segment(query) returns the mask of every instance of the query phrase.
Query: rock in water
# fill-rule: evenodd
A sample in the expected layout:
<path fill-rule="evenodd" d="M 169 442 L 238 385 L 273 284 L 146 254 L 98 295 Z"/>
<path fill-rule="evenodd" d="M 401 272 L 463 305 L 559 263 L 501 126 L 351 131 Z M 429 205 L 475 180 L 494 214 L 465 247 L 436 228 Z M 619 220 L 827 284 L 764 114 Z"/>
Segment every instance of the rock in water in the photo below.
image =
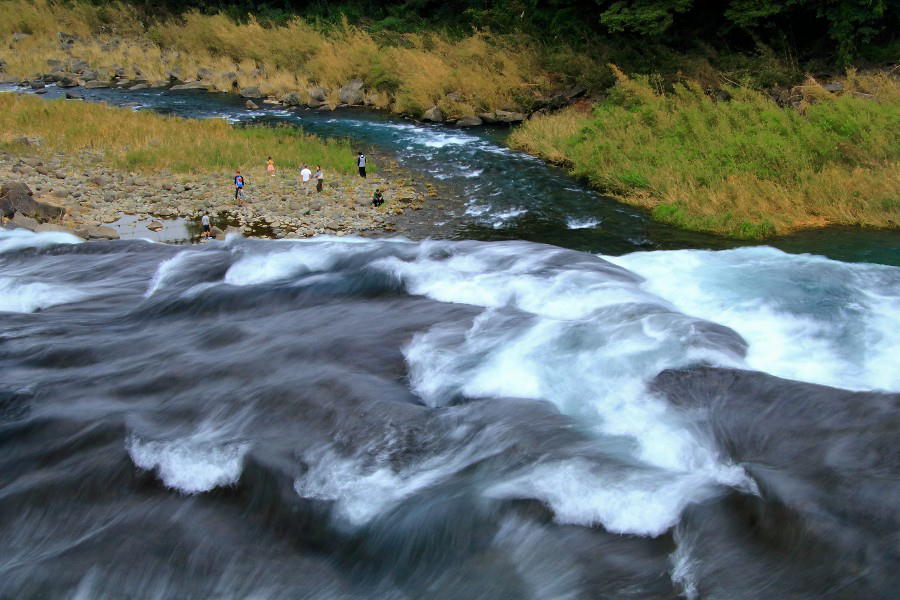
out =
<path fill-rule="evenodd" d="M 35 200 L 31 191 L 25 183 L 15 182 L 3 184 L 0 188 L 0 216 L 11 217 L 18 212 L 26 216 L 39 220 L 52 220 L 60 218 L 65 214 L 65 209 L 52 204 Z"/>
<path fill-rule="evenodd" d="M 496 121 L 503 123 L 516 123 L 524 121 L 527 116 L 523 113 L 510 111 L 500 110 L 495 111 Z"/>
<path fill-rule="evenodd" d="M 163 229 L 164 225 L 160 222 L 156 220 L 153 221 L 147 225 L 147 229 L 151 230 L 152 231 L 157 232 Z"/>
<path fill-rule="evenodd" d="M 457 121 L 456 125 L 460 127 L 473 127 L 482 125 L 483 121 L 478 117 L 463 117 Z"/>
<path fill-rule="evenodd" d="M 250 110 L 255 110 L 259 109 L 259 106 L 251 100 L 248 99 L 245 103 L 245 107 Z"/>
<path fill-rule="evenodd" d="M 192 82 L 180 85 L 175 85 L 170 88 L 170 90 L 175 91 L 189 90 L 206 91 L 208 90 L 208 86 L 200 81 Z"/>
<path fill-rule="evenodd" d="M 431 122 L 439 123 L 444 121 L 444 117 L 442 112 L 438 106 L 432 106 L 423 113 L 422 118 L 423 120 Z"/>
<path fill-rule="evenodd" d="M 38 221 L 19 212 L 16 212 L 11 220 L 11 222 L 14 226 L 32 231 L 35 231 L 39 225 Z"/>
<path fill-rule="evenodd" d="M 75 234 L 85 239 L 101 239 L 114 240 L 119 238 L 119 236 L 115 229 L 111 227 L 99 225 L 81 225 L 76 228 Z"/>

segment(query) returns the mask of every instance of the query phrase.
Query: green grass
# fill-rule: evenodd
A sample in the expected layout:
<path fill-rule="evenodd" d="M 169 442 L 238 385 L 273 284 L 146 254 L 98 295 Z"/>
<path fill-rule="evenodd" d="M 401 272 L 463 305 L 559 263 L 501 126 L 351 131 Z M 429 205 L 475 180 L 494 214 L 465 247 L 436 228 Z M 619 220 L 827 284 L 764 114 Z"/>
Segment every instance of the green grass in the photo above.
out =
<path fill-rule="evenodd" d="M 900 83 L 888 76 L 859 77 L 849 73 L 843 94 L 833 96 L 812 81 L 795 90 L 797 108 L 781 108 L 763 93 L 741 87 L 728 88 L 731 99 L 724 101 L 710 96 L 696 83 L 677 84 L 671 93 L 664 93 L 647 78 L 630 78 L 618 72 L 618 82 L 610 96 L 587 113 L 572 110 L 531 120 L 511 135 L 512 146 L 567 164 L 576 175 L 589 179 L 596 187 L 634 204 L 649 208 L 656 219 L 683 227 L 751 239 L 762 238 L 794 229 L 835 223 L 893 227 L 900 225 L 900 135 Z"/>
<path fill-rule="evenodd" d="M 35 147 L 18 145 L 15 140 L 22 136 L 41 138 L 39 152 L 60 152 L 72 154 L 84 150 L 101 151 L 113 166 L 131 171 L 149 172 L 167 170 L 176 173 L 199 173 L 263 168 L 271 155 L 280 169 L 293 169 L 303 164 L 320 165 L 331 172 L 352 173 L 355 169 L 355 154 L 348 141 L 319 138 L 292 127 L 235 127 L 223 120 L 190 120 L 143 111 L 139 112 L 70 100 L 46 101 L 36 97 L 2 93 L 0 100 L 0 143 L 8 151 L 33 154 Z"/>

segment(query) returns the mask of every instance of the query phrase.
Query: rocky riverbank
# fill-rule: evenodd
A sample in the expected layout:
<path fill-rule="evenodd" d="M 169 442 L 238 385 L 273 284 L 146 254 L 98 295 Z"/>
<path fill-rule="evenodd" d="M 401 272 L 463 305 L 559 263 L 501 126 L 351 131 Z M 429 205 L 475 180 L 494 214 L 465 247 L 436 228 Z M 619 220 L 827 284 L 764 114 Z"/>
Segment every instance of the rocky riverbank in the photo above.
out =
<path fill-rule="evenodd" d="M 381 174 L 364 179 L 354 176 L 326 173 L 324 189 L 318 194 L 311 185 L 308 193 L 295 173 L 280 172 L 270 178 L 262 169 L 245 171 L 247 185 L 243 202 L 235 201 L 230 173 L 186 175 L 161 172 L 150 175 L 126 172 L 106 167 L 102 152 L 82 152 L 75 156 L 56 154 L 45 156 L 36 151 L 33 155 L 0 154 L 0 219 L 3 224 L 38 230 L 67 230 L 87 239 L 97 238 L 114 239 L 119 235 L 110 225 L 128 214 L 146 222 L 150 232 L 163 225 L 156 220 L 181 219 L 194 224 L 206 210 L 213 216 L 216 237 L 223 237 L 226 231 L 238 231 L 247 236 L 282 238 L 308 237 L 320 234 L 345 235 L 383 235 L 387 233 L 402 233 L 427 219 L 410 218 L 410 213 L 430 213 L 442 210 L 435 203 L 436 193 L 425 185 L 419 190 L 395 163 L 388 163 L 380 167 Z M 371 198 L 376 187 L 384 190 L 384 205 L 372 207 Z M 423 235 L 419 226 L 416 237 Z"/>

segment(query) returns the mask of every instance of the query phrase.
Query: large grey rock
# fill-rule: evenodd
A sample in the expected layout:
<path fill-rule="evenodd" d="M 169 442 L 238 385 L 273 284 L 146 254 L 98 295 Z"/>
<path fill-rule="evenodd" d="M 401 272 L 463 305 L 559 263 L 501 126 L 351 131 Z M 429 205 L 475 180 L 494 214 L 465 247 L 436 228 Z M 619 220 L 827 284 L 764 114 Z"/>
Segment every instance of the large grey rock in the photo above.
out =
<path fill-rule="evenodd" d="M 82 100 L 83 96 L 77 91 L 67 91 L 65 94 L 65 98 L 68 99 L 73 99 Z"/>
<path fill-rule="evenodd" d="M 152 221 L 146 226 L 148 230 L 152 231 L 157 232 L 163 229 L 164 225 L 159 221 L 155 220 L 153 221 Z"/>
<path fill-rule="evenodd" d="M 93 81 L 89 81 L 85 83 L 84 88 L 87 89 L 92 89 L 107 88 L 111 87 L 111 83 L 108 81 L 97 80 Z"/>
<path fill-rule="evenodd" d="M 39 225 L 38 221 L 19 212 L 16 212 L 10 222 L 16 227 L 23 228 L 34 232 Z"/>
<path fill-rule="evenodd" d="M 364 101 L 364 95 L 363 90 L 364 82 L 358 79 L 353 79 L 342 87 L 339 92 L 339 98 L 341 103 L 351 105 L 361 105 Z"/>
<path fill-rule="evenodd" d="M 498 122 L 495 112 L 485 112 L 483 113 L 478 113 L 477 116 L 479 118 L 485 123 L 493 124 Z"/>
<path fill-rule="evenodd" d="M 215 74 L 213 70 L 205 67 L 200 67 L 197 71 L 197 79 L 203 80 L 204 79 L 208 79 L 212 78 Z"/>
<path fill-rule="evenodd" d="M 28 186 L 19 182 L 4 183 L 0 189 L 0 216 L 11 217 L 17 212 L 40 221 L 47 220 L 54 220 L 62 217 L 65 213 L 65 208 L 33 199 L 33 193 Z"/>
<path fill-rule="evenodd" d="M 328 90 L 326 88 L 319 86 L 315 86 L 307 88 L 307 93 L 311 101 L 316 101 L 320 103 L 324 103 L 327 99 Z"/>
<path fill-rule="evenodd" d="M 147 89 L 151 86 L 147 83 L 139 83 L 128 88 L 129 91 L 137 91 Z"/>
<path fill-rule="evenodd" d="M 249 98 L 245 103 L 245 108 L 249 109 L 250 110 L 258 110 L 259 106 L 251 100 Z"/>
<path fill-rule="evenodd" d="M 208 90 L 208 85 L 198 81 L 188 83 L 179 85 L 175 85 L 170 88 L 170 90 L 175 91 L 189 90 L 204 91 Z"/>
<path fill-rule="evenodd" d="M 39 80 L 29 81 L 29 85 L 31 89 L 43 89 L 45 86 L 44 82 L 43 82 Z"/>
<path fill-rule="evenodd" d="M 67 75 L 61 75 L 57 80 L 57 86 L 61 88 L 65 88 L 76 87 L 78 83 L 77 79 L 71 76 Z"/>
<path fill-rule="evenodd" d="M 239 95 L 244 98 L 249 99 L 260 99 L 264 97 L 264 96 L 257 87 L 248 87 L 240 90 Z"/>
<path fill-rule="evenodd" d="M 422 118 L 423 120 L 432 122 L 436 123 L 440 123 L 444 121 L 444 117 L 442 112 L 438 106 L 432 106 L 423 113 Z"/>
<path fill-rule="evenodd" d="M 119 238 L 119 236 L 115 229 L 111 227 L 99 225 L 80 225 L 75 230 L 75 234 L 85 239 L 101 239 L 114 240 Z"/>
<path fill-rule="evenodd" d="M 483 121 L 478 117 L 463 117 L 456 122 L 456 125 L 460 127 L 474 127 L 482 125 Z"/>
<path fill-rule="evenodd" d="M 497 110 L 495 113 L 497 122 L 510 124 L 524 121 L 527 116 L 523 113 L 503 110 Z"/>
<path fill-rule="evenodd" d="M 282 96 L 281 101 L 284 105 L 289 106 L 299 106 L 303 104 L 301 96 L 298 92 L 289 92 Z"/>

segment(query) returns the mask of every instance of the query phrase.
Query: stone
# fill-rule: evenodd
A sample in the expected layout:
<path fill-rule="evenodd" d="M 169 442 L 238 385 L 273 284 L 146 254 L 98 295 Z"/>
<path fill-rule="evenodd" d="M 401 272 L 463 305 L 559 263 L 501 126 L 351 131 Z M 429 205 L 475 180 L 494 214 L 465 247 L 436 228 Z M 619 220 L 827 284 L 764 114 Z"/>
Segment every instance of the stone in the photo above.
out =
<path fill-rule="evenodd" d="M 840 92 L 844 90 L 844 85 L 840 82 L 835 81 L 828 83 L 822 85 L 822 88 L 831 93 L 836 93 Z"/>
<path fill-rule="evenodd" d="M 482 119 L 476 116 L 477 117 L 464 117 L 458 120 L 455 124 L 459 127 L 472 127 L 481 126 L 483 123 Z"/>
<path fill-rule="evenodd" d="M 485 112 L 483 113 L 478 113 L 477 116 L 479 118 L 485 123 L 493 124 L 498 122 L 495 112 Z"/>
<path fill-rule="evenodd" d="M 39 224 L 35 227 L 33 231 L 40 233 L 41 232 L 56 232 L 67 233 L 73 235 L 77 235 L 73 229 L 59 225 L 55 224 L 46 223 L 44 224 Z"/>
<path fill-rule="evenodd" d="M 45 86 L 44 82 L 37 80 L 33 81 L 29 81 L 29 85 L 31 89 L 43 89 Z"/>
<path fill-rule="evenodd" d="M 251 100 L 249 98 L 245 103 L 245 108 L 249 109 L 250 110 L 258 110 L 259 106 Z"/>
<path fill-rule="evenodd" d="M 363 105 L 365 97 L 363 91 L 364 82 L 358 79 L 353 79 L 342 87 L 339 92 L 339 98 L 341 103 L 349 105 Z"/>
<path fill-rule="evenodd" d="M 196 82 L 192 82 L 180 85 L 175 85 L 168 89 L 172 91 L 183 91 L 187 90 L 204 91 L 208 90 L 208 85 L 198 81 L 194 81 Z"/>
<path fill-rule="evenodd" d="M 93 81 L 98 79 L 99 73 L 96 71 L 88 69 L 83 71 L 80 78 L 83 82 L 88 82 Z"/>
<path fill-rule="evenodd" d="M 11 222 L 14 226 L 32 231 L 34 231 L 39 225 L 38 221 L 19 212 L 15 212 Z"/>
<path fill-rule="evenodd" d="M 85 239 L 99 239 L 114 240 L 119 238 L 119 236 L 115 229 L 111 227 L 100 225 L 88 225 L 79 225 L 75 230 L 75 234 Z"/>
<path fill-rule="evenodd" d="M 423 113 L 422 120 L 436 123 L 440 123 L 444 121 L 444 117 L 442 112 L 438 106 L 432 106 Z"/>
<path fill-rule="evenodd" d="M 111 87 L 111 83 L 109 81 L 96 80 L 92 81 L 85 82 L 84 89 L 94 89 L 107 88 Z"/>
<path fill-rule="evenodd" d="M 213 70 L 209 68 L 204 67 L 200 67 L 197 71 L 197 79 L 203 80 L 204 79 L 208 79 L 213 78 L 215 74 Z"/>
<path fill-rule="evenodd" d="M 510 124 L 524 121 L 527 116 L 523 113 L 503 110 L 497 110 L 495 113 L 497 122 Z"/>
<path fill-rule="evenodd" d="M 145 83 L 140 83 L 135 85 L 128 88 L 129 91 L 137 91 L 147 89 L 149 89 L 149 84 Z"/>
<path fill-rule="evenodd" d="M 327 99 L 328 90 L 326 88 L 319 86 L 314 86 L 307 89 L 307 93 L 310 99 L 322 103 L 324 103 Z"/>
<path fill-rule="evenodd" d="M 65 213 L 65 208 L 33 199 L 33 193 L 26 184 L 19 182 L 4 183 L 0 189 L 0 216 L 11 217 L 17 212 L 39 220 L 55 220 L 61 218 Z"/>
<path fill-rule="evenodd" d="M 78 84 L 77 79 L 74 78 L 67 75 L 63 75 L 57 79 L 57 86 L 61 88 L 65 88 L 76 87 Z"/>
<path fill-rule="evenodd" d="M 65 98 L 68 99 L 76 99 L 81 100 L 84 98 L 83 97 L 79 92 L 75 91 L 67 91 L 65 94 Z"/>
<path fill-rule="evenodd" d="M 248 87 L 240 90 L 239 93 L 240 96 L 247 99 L 260 99 L 264 97 L 264 96 L 257 87 Z"/>
<path fill-rule="evenodd" d="M 45 88 L 40 88 L 42 89 L 38 89 L 33 93 L 41 95 L 46 94 L 48 90 Z"/>
<path fill-rule="evenodd" d="M 106 178 L 100 175 L 89 177 L 88 181 L 92 184 L 98 187 L 103 187 L 108 183 Z"/>
<path fill-rule="evenodd" d="M 299 106 L 303 104 L 301 96 L 298 92 L 289 92 L 283 95 L 280 100 L 286 106 Z"/>
<path fill-rule="evenodd" d="M 164 226 L 160 221 L 156 220 L 152 221 L 146 226 L 148 230 L 154 231 L 156 232 L 161 230 L 165 227 Z"/>

